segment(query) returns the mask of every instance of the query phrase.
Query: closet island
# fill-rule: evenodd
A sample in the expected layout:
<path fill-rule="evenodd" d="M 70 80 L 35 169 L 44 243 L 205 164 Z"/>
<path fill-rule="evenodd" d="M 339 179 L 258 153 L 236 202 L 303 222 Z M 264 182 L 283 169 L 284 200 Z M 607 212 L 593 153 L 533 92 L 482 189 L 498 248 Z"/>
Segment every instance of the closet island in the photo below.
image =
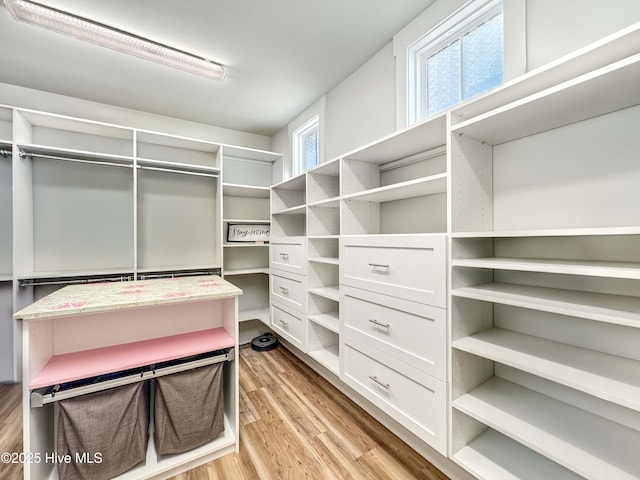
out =
<path fill-rule="evenodd" d="M 149 441 L 145 461 L 117 478 L 122 480 L 134 479 L 166 478 L 238 449 L 238 365 L 234 358 L 238 335 L 238 298 L 243 291 L 217 276 L 197 276 L 133 281 L 92 283 L 66 286 L 16 313 L 14 317 L 23 323 L 23 392 L 24 452 L 32 456 L 35 461 L 25 463 L 24 479 L 58 479 L 54 462 L 45 461 L 56 449 L 56 402 L 62 399 L 204 366 L 223 362 L 222 396 L 224 403 L 224 432 L 208 443 L 180 454 L 163 456 L 157 455 L 154 442 L 152 419 L 149 430 Z M 69 390 L 59 387 L 67 382 L 75 382 Z"/>

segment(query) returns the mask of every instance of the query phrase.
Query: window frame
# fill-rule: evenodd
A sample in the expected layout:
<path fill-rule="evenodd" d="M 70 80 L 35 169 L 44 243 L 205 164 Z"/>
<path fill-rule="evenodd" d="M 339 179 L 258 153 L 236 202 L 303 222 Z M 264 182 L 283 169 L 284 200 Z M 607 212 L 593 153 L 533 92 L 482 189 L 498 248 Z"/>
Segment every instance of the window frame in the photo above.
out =
<path fill-rule="evenodd" d="M 503 0 L 472 0 L 463 6 L 420 38 L 407 47 L 407 118 L 408 126 L 417 123 L 429 117 L 426 98 L 427 97 L 426 72 L 425 64 L 429 58 L 457 41 L 462 42 L 464 36 L 500 13 L 504 14 Z M 503 28 L 503 42 L 504 40 L 504 26 Z M 504 64 L 503 66 L 503 80 L 504 78 Z M 467 99 L 461 98 L 460 102 Z M 462 85 L 462 77 L 459 84 Z"/>
<path fill-rule="evenodd" d="M 320 114 L 318 113 L 298 127 L 292 132 L 292 172 L 293 176 L 303 173 L 321 163 L 321 156 L 320 152 L 321 144 Z M 306 168 L 306 159 L 304 155 L 304 140 L 312 131 L 317 131 L 318 138 L 317 155 L 316 163 L 313 167 Z"/>

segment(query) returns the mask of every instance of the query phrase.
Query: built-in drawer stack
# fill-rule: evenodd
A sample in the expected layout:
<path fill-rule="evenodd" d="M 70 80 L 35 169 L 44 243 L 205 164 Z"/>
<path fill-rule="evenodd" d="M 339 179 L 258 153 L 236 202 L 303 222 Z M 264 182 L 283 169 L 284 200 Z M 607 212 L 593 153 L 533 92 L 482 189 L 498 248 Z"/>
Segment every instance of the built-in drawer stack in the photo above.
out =
<path fill-rule="evenodd" d="M 306 226 L 306 190 L 305 175 L 303 174 L 272 187 L 271 203 L 272 223 L 272 236 L 270 240 L 270 258 L 269 262 L 270 274 L 271 326 L 274 331 L 302 351 L 306 351 L 307 329 L 307 249 Z"/>
<path fill-rule="evenodd" d="M 340 256 L 342 263 L 340 274 L 340 376 L 342 380 L 394 419 L 440 452 L 446 454 L 447 396 L 446 369 L 446 236 L 442 234 L 420 234 L 416 235 L 385 235 L 343 236 L 340 242 Z"/>

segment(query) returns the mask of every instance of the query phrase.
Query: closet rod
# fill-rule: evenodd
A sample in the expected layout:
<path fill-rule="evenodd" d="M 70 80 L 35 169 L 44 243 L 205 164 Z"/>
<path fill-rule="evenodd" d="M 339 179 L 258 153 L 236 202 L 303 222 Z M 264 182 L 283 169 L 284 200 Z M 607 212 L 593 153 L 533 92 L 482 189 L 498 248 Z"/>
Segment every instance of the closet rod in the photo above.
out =
<path fill-rule="evenodd" d="M 195 172 L 190 171 L 164 168 L 145 166 L 138 165 L 137 168 L 147 170 L 165 172 L 182 174 L 207 177 L 218 178 L 218 174 L 209 173 Z"/>
<path fill-rule="evenodd" d="M 234 348 L 230 348 L 228 352 L 214 357 L 200 359 L 176 365 L 169 366 L 156 369 L 146 370 L 124 377 L 94 384 L 77 387 L 66 390 L 49 393 L 44 393 L 50 388 L 48 387 L 32 390 L 30 396 L 30 404 L 31 408 L 38 408 L 50 403 L 83 395 L 102 391 L 113 388 L 167 375 L 227 361 L 233 361 L 235 358 L 235 352 Z"/>
<path fill-rule="evenodd" d="M 139 274 L 138 276 L 140 280 L 151 279 L 174 278 L 188 276 L 199 276 L 216 275 L 221 276 L 220 268 L 216 268 L 214 269 L 200 270 L 196 271 L 174 272 L 161 273 Z"/>
<path fill-rule="evenodd" d="M 5 157 L 9 157 L 12 155 L 12 151 L 10 148 L 9 150 L 5 149 L 0 149 L 0 156 Z"/>
<path fill-rule="evenodd" d="M 20 157 L 23 158 L 26 156 L 48 159 L 68 161 L 71 162 L 83 163 L 97 165 L 111 166 L 118 167 L 131 168 L 134 166 L 131 164 L 123 164 L 111 162 L 103 161 L 86 160 L 82 159 L 59 156 L 50 155 L 35 153 L 25 152 L 20 149 Z"/>
<path fill-rule="evenodd" d="M 19 279 L 19 287 L 56 285 L 68 285 L 83 284 L 105 282 L 122 282 L 133 281 L 134 279 L 133 275 L 121 275 L 123 276 L 107 277 L 98 277 L 74 279 L 56 278 L 47 280 L 37 279 Z"/>

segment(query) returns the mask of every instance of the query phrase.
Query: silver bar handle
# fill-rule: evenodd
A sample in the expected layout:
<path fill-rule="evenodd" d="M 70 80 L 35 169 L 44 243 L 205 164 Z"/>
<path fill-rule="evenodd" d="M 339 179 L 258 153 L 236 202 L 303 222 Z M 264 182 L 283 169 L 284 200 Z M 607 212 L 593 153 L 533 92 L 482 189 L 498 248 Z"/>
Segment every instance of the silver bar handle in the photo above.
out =
<path fill-rule="evenodd" d="M 390 328 L 390 324 L 386 323 L 387 324 L 377 321 L 379 320 L 373 319 L 369 319 L 368 321 L 373 324 L 377 326 L 382 327 L 388 329 Z"/>
<path fill-rule="evenodd" d="M 290 290 L 286 287 L 280 286 L 279 289 L 284 293 L 288 293 L 289 291 Z"/>
<path fill-rule="evenodd" d="M 369 376 L 370 379 L 378 385 L 387 390 L 390 388 L 390 384 L 389 383 L 385 383 L 381 381 L 376 377 L 378 376 Z"/>
<path fill-rule="evenodd" d="M 390 265 L 388 264 L 368 263 L 370 264 L 367 264 L 373 268 L 382 268 L 389 269 Z"/>
<path fill-rule="evenodd" d="M 289 254 L 287 253 L 279 253 L 280 256 L 284 259 L 284 258 L 288 258 L 289 256 Z"/>
<path fill-rule="evenodd" d="M 289 324 L 287 321 L 281 319 L 278 321 L 282 324 L 283 328 L 287 328 L 288 330 Z"/>

